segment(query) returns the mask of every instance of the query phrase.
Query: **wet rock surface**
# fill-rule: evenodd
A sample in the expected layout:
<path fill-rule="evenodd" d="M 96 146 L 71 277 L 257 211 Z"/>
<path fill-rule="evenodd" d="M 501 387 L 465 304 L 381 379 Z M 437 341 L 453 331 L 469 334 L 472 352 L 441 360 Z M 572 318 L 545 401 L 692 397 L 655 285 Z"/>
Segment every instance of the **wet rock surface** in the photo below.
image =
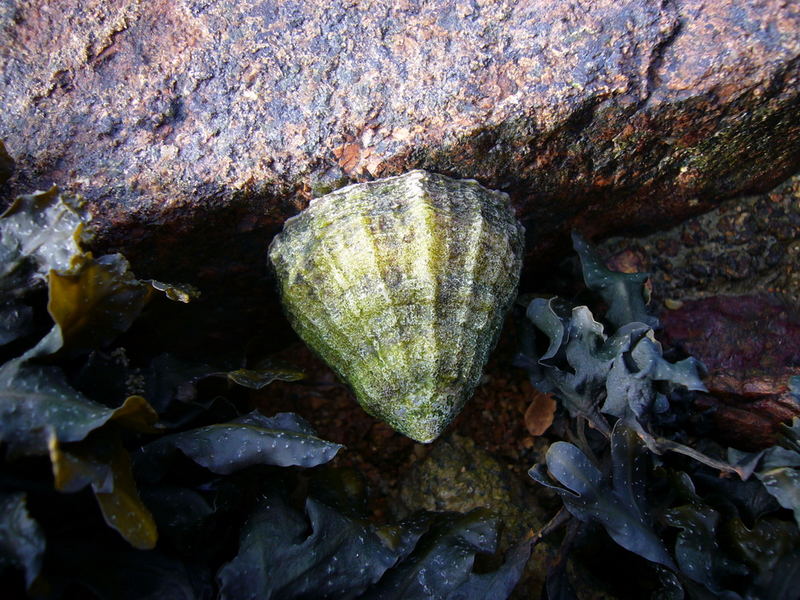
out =
<path fill-rule="evenodd" d="M 20 192 L 55 184 L 86 195 L 94 212 L 98 248 L 123 250 L 143 276 L 170 277 L 202 284 L 228 278 L 256 289 L 264 275 L 264 247 L 286 217 L 304 207 L 310 197 L 348 182 L 389 175 L 420 167 L 458 177 L 475 177 L 488 186 L 509 192 L 528 230 L 528 270 L 542 269 L 554 249 L 565 248 L 565 233 L 576 224 L 592 235 L 663 224 L 706 209 L 720 199 L 773 186 L 800 166 L 800 12 L 793 2 L 608 1 L 552 2 L 335 2 L 284 3 L 264 1 L 67 1 L 56 4 L 40 0 L 0 5 L 0 97 L 0 135 L 18 166 L 11 191 Z"/>
<path fill-rule="evenodd" d="M 791 178 L 766 194 L 745 197 L 726 202 L 707 214 L 690 219 L 671 229 L 640 238 L 611 238 L 601 247 L 619 269 L 638 269 L 652 273 L 653 306 L 657 311 L 669 307 L 676 308 L 681 302 L 722 295 L 730 296 L 775 295 L 789 305 L 800 307 L 800 175 Z"/>
<path fill-rule="evenodd" d="M 701 356 L 706 368 L 713 373 L 728 371 L 739 372 L 756 371 L 770 373 L 794 366 L 800 367 L 800 316 L 796 310 L 770 295 L 748 295 L 744 296 L 719 296 L 686 302 L 680 308 L 662 313 L 663 339 L 670 346 L 679 346 L 694 356 Z"/>
<path fill-rule="evenodd" d="M 488 508 L 501 516 L 510 529 L 506 534 L 506 544 L 522 537 L 528 530 L 541 528 L 536 515 L 525 512 L 525 491 L 518 476 L 469 438 L 453 433 L 438 441 L 424 459 L 418 461 L 400 483 L 400 493 L 393 510 L 402 519 L 417 510 L 450 511 L 466 512 L 478 507 Z"/>
<path fill-rule="evenodd" d="M 717 296 L 689 301 L 676 310 L 664 311 L 662 318 L 664 328 L 661 338 L 670 346 L 680 348 L 702 360 L 710 373 L 705 383 L 710 393 L 698 398 L 697 407 L 702 410 L 708 410 L 717 430 L 728 444 L 755 450 L 776 444 L 781 423 L 791 422 L 792 417 L 800 416 L 800 405 L 788 391 L 788 381 L 791 376 L 800 375 L 800 314 L 796 308 L 786 304 L 773 295 L 762 294 L 743 296 Z"/>

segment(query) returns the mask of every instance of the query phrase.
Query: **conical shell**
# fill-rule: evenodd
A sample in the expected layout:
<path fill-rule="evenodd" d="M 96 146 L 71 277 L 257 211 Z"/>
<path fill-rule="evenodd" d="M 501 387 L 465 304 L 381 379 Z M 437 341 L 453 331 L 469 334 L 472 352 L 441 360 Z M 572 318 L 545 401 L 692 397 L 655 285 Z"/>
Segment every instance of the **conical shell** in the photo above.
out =
<path fill-rule="evenodd" d="M 514 299 L 520 272 L 524 230 L 513 215 L 506 194 L 486 189 L 473 180 L 458 180 L 418 170 L 396 177 L 349 186 L 312 201 L 307 209 L 286 222 L 282 233 L 273 240 L 269 252 L 287 315 L 298 334 L 350 385 L 363 409 L 412 439 L 426 443 L 434 440 L 459 412 L 478 383 L 489 354 L 494 347 L 506 313 Z"/>

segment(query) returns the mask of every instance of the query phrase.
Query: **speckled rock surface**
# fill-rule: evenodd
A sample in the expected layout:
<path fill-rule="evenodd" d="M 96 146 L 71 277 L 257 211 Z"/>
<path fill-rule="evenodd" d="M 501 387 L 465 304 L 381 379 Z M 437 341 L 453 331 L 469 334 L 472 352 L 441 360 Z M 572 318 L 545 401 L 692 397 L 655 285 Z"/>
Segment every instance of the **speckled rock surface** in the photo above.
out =
<path fill-rule="evenodd" d="M 528 230 L 529 268 L 536 269 L 576 223 L 592 234 L 660 224 L 703 210 L 722 198 L 775 185 L 800 165 L 800 11 L 796 2 L 761 0 L 756 2 L 681 0 L 490 1 L 392 2 L 224 0 L 88 0 L 6 0 L 0 4 L 0 98 L 0 135 L 19 166 L 11 188 L 16 192 L 58 184 L 86 195 L 96 216 L 99 248 L 124 250 L 142 275 L 210 281 L 228 274 L 250 278 L 262 265 L 263 247 L 285 218 L 305 206 L 312 195 L 347 182 L 400 173 L 418 167 L 454 176 L 476 178 L 489 187 L 509 192 Z"/>
<path fill-rule="evenodd" d="M 727 202 L 707 214 L 693 218 L 671 229 L 640 238 L 611 238 L 601 246 L 601 250 L 622 268 L 626 265 L 652 273 L 653 301 L 657 310 L 663 310 L 665 302 L 675 307 L 677 303 L 722 295 L 735 296 L 772 293 L 800 310 L 800 174 L 765 194 L 745 197 Z"/>
<path fill-rule="evenodd" d="M 417 510 L 452 511 L 467 511 L 479 507 L 488 508 L 502 517 L 509 527 L 506 538 L 509 543 L 532 529 L 538 529 L 542 524 L 534 506 L 529 513 L 526 505 L 526 495 L 519 477 L 486 451 L 480 448 L 469 438 L 453 433 L 437 441 L 425 458 L 418 462 L 401 482 L 399 498 L 393 509 L 397 517 L 405 517 Z"/>

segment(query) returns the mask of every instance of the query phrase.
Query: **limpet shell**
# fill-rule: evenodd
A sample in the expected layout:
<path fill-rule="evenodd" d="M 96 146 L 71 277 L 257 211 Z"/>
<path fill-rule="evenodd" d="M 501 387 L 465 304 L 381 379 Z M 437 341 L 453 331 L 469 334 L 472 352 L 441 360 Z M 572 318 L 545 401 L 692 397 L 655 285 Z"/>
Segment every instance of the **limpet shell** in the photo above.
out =
<path fill-rule="evenodd" d="M 478 384 L 488 356 L 496 343 L 505 316 L 515 298 L 522 258 L 524 229 L 515 217 L 506 194 L 486 189 L 473 180 L 457 180 L 418 169 L 400 176 L 351 185 L 311 201 L 307 209 L 287 221 L 268 249 L 286 313 L 297 333 L 351 387 L 364 410 L 410 438 L 425 443 L 433 441 L 458 414 Z"/>

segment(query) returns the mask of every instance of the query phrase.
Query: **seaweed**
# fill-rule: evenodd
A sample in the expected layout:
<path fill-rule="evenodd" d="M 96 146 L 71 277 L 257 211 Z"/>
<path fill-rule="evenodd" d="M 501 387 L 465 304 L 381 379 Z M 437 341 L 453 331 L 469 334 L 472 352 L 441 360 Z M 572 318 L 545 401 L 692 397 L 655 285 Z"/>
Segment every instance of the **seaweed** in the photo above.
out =
<path fill-rule="evenodd" d="M 573 238 L 587 288 L 599 294 L 607 309 L 605 320 L 611 332 L 584 306 L 573 306 L 563 298 L 535 299 L 527 306 L 527 320 L 535 327 L 525 336 L 517 364 L 526 368 L 536 389 L 553 395 L 572 422 L 566 433 L 569 440 L 551 443 L 544 462 L 530 469 L 532 479 L 556 492 L 573 522 L 547 585 L 552 597 L 572 594 L 567 564 L 580 555 L 580 547 L 606 543 L 596 535 L 603 530 L 612 542 L 650 563 L 650 582 L 664 597 L 717 598 L 781 598 L 798 583 L 800 558 L 800 451 L 800 420 L 785 428 L 780 444 L 756 453 L 725 448 L 693 430 L 692 420 L 681 416 L 696 394 L 705 393 L 703 366 L 694 357 L 668 361 L 656 337 L 657 320 L 646 313 L 645 275 L 615 273 L 606 268 L 591 246 L 576 233 Z M 789 385 L 795 391 L 799 382 L 795 379 Z M 791 510 L 795 519 L 785 518 Z"/>
<path fill-rule="evenodd" d="M 124 340 L 153 302 L 192 302 L 200 293 L 191 286 L 137 278 L 122 254 L 94 256 L 86 249 L 89 218 L 79 200 L 52 189 L 17 198 L 0 219 L 0 344 L 6 360 L 0 367 L 0 564 L 5 594 L 38 598 L 92 595 L 99 598 L 143 598 L 450 597 L 455 598 L 506 597 L 519 579 L 531 546 L 523 541 L 495 571 L 473 570 L 476 556 L 495 553 L 498 523 L 489 513 L 422 513 L 402 523 L 377 525 L 358 512 L 366 497 L 352 494 L 347 473 L 328 465 L 344 446 L 319 437 L 308 422 L 291 412 L 267 416 L 253 410 L 244 391 L 261 389 L 276 380 L 295 381 L 304 377 L 296 368 L 273 360 L 237 361 L 235 367 L 198 363 L 149 347 L 130 350 Z"/>

